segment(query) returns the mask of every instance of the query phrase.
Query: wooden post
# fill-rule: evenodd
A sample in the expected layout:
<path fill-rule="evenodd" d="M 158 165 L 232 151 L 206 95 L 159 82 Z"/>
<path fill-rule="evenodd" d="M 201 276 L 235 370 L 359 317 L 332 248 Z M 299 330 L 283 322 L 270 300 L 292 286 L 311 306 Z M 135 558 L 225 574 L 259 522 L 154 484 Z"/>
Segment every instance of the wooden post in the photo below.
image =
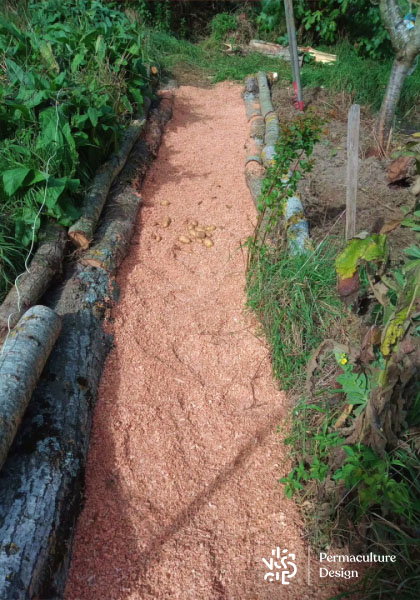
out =
<path fill-rule="evenodd" d="M 356 204 L 357 198 L 358 176 L 359 146 L 360 114 L 360 105 L 355 104 L 350 107 L 348 118 L 347 151 L 347 175 L 346 206 L 346 241 L 355 236 L 356 232 Z"/>
<path fill-rule="evenodd" d="M 293 4 L 292 0 L 284 0 L 286 19 L 289 43 L 289 47 L 291 58 L 295 91 L 297 98 L 297 106 L 298 110 L 303 111 L 304 106 L 300 74 L 298 50 L 295 25 L 294 19 Z"/>

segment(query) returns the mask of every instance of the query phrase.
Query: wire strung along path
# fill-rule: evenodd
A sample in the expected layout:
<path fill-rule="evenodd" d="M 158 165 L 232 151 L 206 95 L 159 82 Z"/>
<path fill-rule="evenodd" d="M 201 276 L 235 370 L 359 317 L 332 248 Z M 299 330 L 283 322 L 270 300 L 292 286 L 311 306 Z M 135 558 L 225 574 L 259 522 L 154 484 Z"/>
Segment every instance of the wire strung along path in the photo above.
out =
<path fill-rule="evenodd" d="M 143 206 L 130 252 L 117 277 L 122 295 L 109 323 L 115 342 L 106 364 L 96 408 L 86 476 L 86 503 L 78 524 L 65 600 L 225 600 L 324 599 L 332 593 L 307 583 L 307 549 L 302 539 L 302 525 L 295 505 L 286 499 L 277 479 L 287 471 L 287 451 L 275 430 L 287 414 L 287 400 L 272 379 L 268 347 L 256 335 L 256 321 L 245 309 L 245 273 L 246 251 L 240 247 L 252 230 L 257 215 L 244 179 L 245 141 L 249 132 L 239 85 L 224 83 L 211 88 L 181 87 L 176 93 L 174 115 L 143 189 Z M 262 561 L 278 546 L 296 554 L 298 573 L 288 586 L 263 580 L 267 569 Z M 177 237 L 188 234 L 187 223 L 195 220 L 202 225 L 216 225 L 211 249 L 199 243 L 181 244 Z M 168 216 L 172 220 L 168 228 L 160 226 Z"/>

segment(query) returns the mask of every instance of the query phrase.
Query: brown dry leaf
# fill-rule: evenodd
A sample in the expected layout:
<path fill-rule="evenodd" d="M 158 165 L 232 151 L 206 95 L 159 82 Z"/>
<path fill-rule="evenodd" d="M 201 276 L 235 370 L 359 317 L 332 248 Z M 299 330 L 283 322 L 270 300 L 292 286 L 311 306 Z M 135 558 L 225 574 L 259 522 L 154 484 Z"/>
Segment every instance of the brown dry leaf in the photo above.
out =
<path fill-rule="evenodd" d="M 355 298 L 360 288 L 360 284 L 358 272 L 356 272 L 352 277 L 344 279 L 338 278 L 338 292 L 342 300 L 352 298 L 352 302 Z"/>
<path fill-rule="evenodd" d="M 383 225 L 380 231 L 380 234 L 387 234 L 391 232 L 400 226 L 402 222 L 402 219 L 397 219 L 388 222 Z"/>
<path fill-rule="evenodd" d="M 409 156 L 403 156 L 398 158 L 391 162 L 388 168 L 388 177 L 389 183 L 395 183 L 402 180 L 406 179 L 408 176 L 409 168 L 413 161 L 413 157 Z"/>

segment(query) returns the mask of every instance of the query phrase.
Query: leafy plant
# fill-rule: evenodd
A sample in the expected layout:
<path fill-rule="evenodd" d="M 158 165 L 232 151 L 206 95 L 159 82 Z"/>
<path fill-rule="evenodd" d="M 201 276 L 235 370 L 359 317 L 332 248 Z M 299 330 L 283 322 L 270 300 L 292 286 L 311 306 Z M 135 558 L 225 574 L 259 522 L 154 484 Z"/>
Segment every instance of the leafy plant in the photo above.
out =
<path fill-rule="evenodd" d="M 41 221 L 34 222 L 40 206 L 45 205 L 41 219 L 50 218 L 68 227 L 79 215 L 80 198 L 95 170 L 117 146 L 124 127 L 142 106 L 144 94 L 149 93 L 147 71 L 144 65 L 143 38 L 135 23 L 111 4 L 105 5 L 96 0 L 42 0 L 28 3 L 27 23 L 20 26 L 0 14 L 0 59 L 4 66 L 0 90 L 0 213 L 3 229 L 1 244 L 3 268 L 15 264 L 16 252 L 12 249 L 31 245 L 33 228 L 38 233 Z"/>

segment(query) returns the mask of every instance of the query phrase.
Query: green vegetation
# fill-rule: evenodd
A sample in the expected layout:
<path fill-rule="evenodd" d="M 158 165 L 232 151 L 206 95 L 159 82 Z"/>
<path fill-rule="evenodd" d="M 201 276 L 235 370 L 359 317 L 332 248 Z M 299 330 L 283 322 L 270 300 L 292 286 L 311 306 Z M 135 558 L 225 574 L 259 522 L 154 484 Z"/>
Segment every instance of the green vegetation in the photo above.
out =
<path fill-rule="evenodd" d="M 250 268 L 248 280 L 248 306 L 254 310 L 259 317 L 265 336 L 271 346 L 274 375 L 279 378 L 283 389 L 293 389 L 300 385 L 311 352 L 325 337 L 328 331 L 341 316 L 340 303 L 336 293 L 336 276 L 333 268 L 338 242 L 330 239 L 323 242 L 310 256 L 290 256 L 284 248 L 271 249 L 267 252 L 261 252 L 257 263 Z"/>
<path fill-rule="evenodd" d="M 327 237 L 316 249 L 296 256 L 287 251 L 287 235 L 283 224 L 283 210 L 288 197 L 296 194 L 298 182 L 311 167 L 310 157 L 314 144 L 319 138 L 321 125 L 315 114 L 308 113 L 282 126 L 273 165 L 269 168 L 258 204 L 259 218 L 254 236 L 249 240 L 248 304 L 257 314 L 272 351 L 273 371 L 284 389 L 292 389 L 299 396 L 286 427 L 281 427 L 293 461 L 292 470 L 281 479 L 286 496 L 295 499 L 301 506 L 314 547 L 320 550 L 336 545 L 397 556 L 397 564 L 383 565 L 339 597 L 353 598 L 357 591 L 365 598 L 392 598 L 398 590 L 405 599 L 417 598 L 418 594 L 420 544 L 417 533 L 420 525 L 420 445 L 419 424 L 420 386 L 418 380 L 420 369 L 420 252 L 415 244 L 406 249 L 404 265 L 389 261 L 390 251 L 386 234 L 372 234 L 353 239 L 341 250 L 341 241 Z M 343 307 L 337 293 L 337 282 L 339 291 L 353 285 L 356 307 L 364 299 L 369 305 L 362 319 Z M 416 232 L 420 231 L 420 211 L 415 208 L 406 213 L 400 224 Z"/>
<path fill-rule="evenodd" d="M 282 223 L 284 208 L 288 198 L 296 194 L 298 182 L 313 167 L 309 158 L 320 135 L 322 123 L 316 115 L 309 112 L 303 117 L 299 117 L 291 123 L 282 124 L 279 138 L 275 148 L 276 152 L 274 164 L 268 168 L 258 205 L 259 217 L 253 237 L 249 240 L 248 293 L 248 305 L 257 313 L 272 350 L 273 369 L 284 389 L 290 389 L 299 383 L 311 352 L 322 340 L 334 321 L 340 318 L 340 302 L 335 290 L 336 276 L 333 267 L 337 245 L 326 239 L 313 252 L 291 255 L 288 251 Z M 287 182 L 283 179 L 284 173 L 290 173 Z"/>
<path fill-rule="evenodd" d="M 295 0 L 293 4 L 297 30 L 300 36 L 300 42 L 332 45 L 336 43 L 342 38 L 346 38 L 355 48 L 359 54 L 376 59 L 389 58 L 392 54 L 392 50 L 389 36 L 382 24 L 379 7 L 379 2 L 372 2 L 368 0 L 320 0 L 315 3 L 308 0 Z M 277 37 L 280 44 L 285 40 L 286 26 L 283 0 L 262 0 L 262 11 L 258 19 L 261 29 Z M 416 9 L 416 3 L 408 0 L 400 0 L 399 4 L 404 14 Z"/>
<path fill-rule="evenodd" d="M 0 250 L 2 273 L 0 281 L 0 297 L 4 294 L 8 282 L 22 263 L 19 259 L 41 226 L 41 221 L 50 218 L 66 226 L 70 225 L 78 216 L 81 195 L 95 170 L 117 145 L 124 126 L 142 106 L 143 94 L 148 92 L 148 77 L 143 61 L 142 36 L 134 22 L 121 12 L 96 1 L 45 0 L 29 4 L 26 14 L 10 11 L 0 15 L 0 55 L 4 69 L 1 77 L 0 98 Z M 36 218 L 39 210 L 44 205 L 42 218 Z"/>

